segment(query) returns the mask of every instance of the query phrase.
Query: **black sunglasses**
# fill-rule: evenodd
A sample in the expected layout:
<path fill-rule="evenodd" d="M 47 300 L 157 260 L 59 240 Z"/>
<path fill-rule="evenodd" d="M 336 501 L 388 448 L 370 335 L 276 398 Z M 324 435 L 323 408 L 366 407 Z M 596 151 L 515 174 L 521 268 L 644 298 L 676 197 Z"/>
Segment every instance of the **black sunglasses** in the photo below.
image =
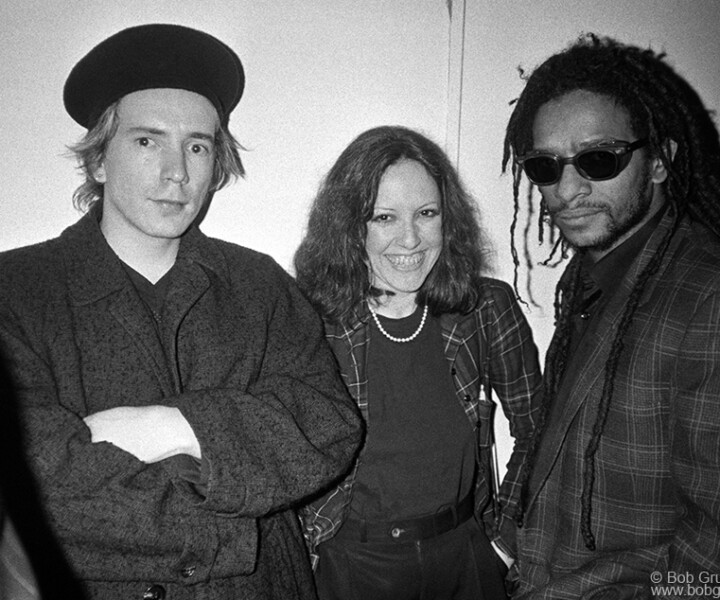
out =
<path fill-rule="evenodd" d="M 593 147 L 583 150 L 571 157 L 562 157 L 549 153 L 529 153 L 516 159 L 518 164 L 522 166 L 528 178 L 538 186 L 545 186 L 557 183 L 561 178 L 564 165 L 573 164 L 581 176 L 592 181 L 600 181 L 612 179 L 625 169 L 631 160 L 632 152 L 648 144 L 648 139 L 641 139 L 634 142 L 614 141 L 605 145 Z"/>

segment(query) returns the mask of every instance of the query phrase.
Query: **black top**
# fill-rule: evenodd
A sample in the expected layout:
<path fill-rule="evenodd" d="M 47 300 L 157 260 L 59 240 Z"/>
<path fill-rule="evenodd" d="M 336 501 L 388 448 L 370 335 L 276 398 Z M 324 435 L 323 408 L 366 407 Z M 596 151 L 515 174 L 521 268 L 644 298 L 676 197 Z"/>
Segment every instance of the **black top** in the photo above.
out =
<path fill-rule="evenodd" d="M 595 263 L 586 252 L 582 258 L 580 277 L 584 288 L 583 296 L 573 312 L 573 328 L 570 352 L 571 357 L 580 345 L 587 332 L 594 329 L 600 320 L 600 316 L 607 305 L 632 264 L 647 242 L 659 223 L 665 211 L 661 210 L 633 235 Z"/>
<path fill-rule="evenodd" d="M 425 326 L 415 339 L 407 343 L 397 343 L 386 338 L 372 322 L 368 350 L 368 432 L 366 446 L 361 457 L 351 507 L 352 517 L 373 520 L 389 520 L 433 513 L 445 505 L 457 504 L 472 488 L 475 458 L 474 432 L 456 397 L 447 361 L 442 350 L 442 338 L 439 320 L 428 316 Z M 417 330 L 422 314 L 422 307 L 403 320 L 380 317 L 384 329 L 391 335 L 402 338 L 410 336 Z"/>

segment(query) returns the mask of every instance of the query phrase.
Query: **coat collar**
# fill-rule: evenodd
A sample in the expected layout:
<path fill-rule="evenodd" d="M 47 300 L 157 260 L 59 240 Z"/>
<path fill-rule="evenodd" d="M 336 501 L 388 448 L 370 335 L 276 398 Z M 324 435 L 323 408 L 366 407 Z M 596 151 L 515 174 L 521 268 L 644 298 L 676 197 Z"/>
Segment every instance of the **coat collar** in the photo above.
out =
<path fill-rule="evenodd" d="M 97 318 L 98 309 L 123 327 L 146 358 L 148 367 L 153 371 L 165 395 L 178 392 L 181 386 L 176 367 L 167 368 L 176 362 L 174 343 L 176 330 L 189 309 L 211 286 L 210 274 L 229 280 L 229 269 L 219 243 L 213 243 L 194 226 L 182 237 L 175 266 L 177 270 L 174 279 L 176 283 L 168 292 L 163 309 L 163 320 L 158 326 L 141 299 L 120 260 L 107 243 L 99 225 L 102 209 L 101 203 L 97 203 L 75 224 L 64 231 L 60 238 L 60 246 L 67 272 L 69 298 L 81 320 Z"/>
<path fill-rule="evenodd" d="M 100 228 L 100 219 L 102 215 L 102 202 L 98 200 L 79 221 L 65 230 L 61 235 L 68 274 L 70 292 L 73 303 L 78 305 L 89 304 L 116 293 L 133 285 L 125 273 L 121 262 L 107 243 Z M 177 259 L 197 264 L 229 281 L 229 269 L 222 253 L 194 224 L 182 237 Z"/>

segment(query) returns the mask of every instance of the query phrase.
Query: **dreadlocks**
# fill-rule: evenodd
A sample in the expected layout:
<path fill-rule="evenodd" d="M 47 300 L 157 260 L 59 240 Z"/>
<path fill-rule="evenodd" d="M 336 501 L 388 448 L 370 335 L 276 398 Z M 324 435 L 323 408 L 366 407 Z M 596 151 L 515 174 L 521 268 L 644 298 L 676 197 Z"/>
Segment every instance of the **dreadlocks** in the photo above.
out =
<path fill-rule="evenodd" d="M 660 159 L 667 172 L 664 194 L 674 213 L 674 222 L 662 241 L 658 251 L 640 274 L 625 305 L 604 369 L 604 383 L 591 438 L 584 453 L 581 528 L 586 548 L 595 549 L 595 542 L 591 527 L 591 503 L 595 458 L 612 399 L 615 377 L 623 347 L 623 340 L 647 283 L 657 271 L 680 220 L 685 215 L 704 224 L 720 237 L 720 208 L 716 201 L 720 194 L 720 146 L 717 129 L 709 112 L 691 86 L 664 61 L 665 55 L 623 44 L 612 39 L 586 34 L 562 52 L 549 58 L 526 79 L 526 87 L 515 104 L 506 132 L 503 160 L 503 172 L 511 160 L 515 211 L 511 233 L 516 292 L 519 260 L 514 238 L 520 204 L 519 199 L 522 171 L 515 158 L 533 149 L 533 126 L 536 114 L 542 105 L 576 90 L 583 90 L 611 98 L 628 112 L 633 133 L 639 138 L 648 138 L 650 155 Z M 544 380 L 544 395 L 539 424 L 529 449 L 522 473 L 522 493 L 516 517 L 521 526 L 527 502 L 528 486 L 550 408 L 557 395 L 566 366 L 571 330 L 571 315 L 581 293 L 579 256 L 574 256 L 556 289 L 555 306 L 556 331 L 547 352 Z M 543 241 L 546 208 L 541 204 L 539 220 L 539 242 Z M 560 232 L 547 263 L 561 246 L 563 257 L 567 246 Z M 529 228 L 525 228 L 524 240 L 527 255 Z M 670 145 L 671 140 L 678 145 L 673 157 Z M 527 202 L 532 203 L 532 185 Z"/>

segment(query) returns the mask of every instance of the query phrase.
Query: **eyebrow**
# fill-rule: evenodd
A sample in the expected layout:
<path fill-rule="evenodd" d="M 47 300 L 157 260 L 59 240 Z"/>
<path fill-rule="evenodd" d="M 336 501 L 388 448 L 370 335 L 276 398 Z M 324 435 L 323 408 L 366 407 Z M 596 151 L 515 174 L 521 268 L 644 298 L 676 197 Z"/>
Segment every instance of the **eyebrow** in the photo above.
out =
<path fill-rule="evenodd" d="M 596 139 L 584 141 L 578 144 L 579 149 L 578 152 L 588 149 L 591 149 L 606 144 L 611 144 L 622 140 L 622 138 L 617 136 L 606 136 Z M 548 154 L 559 155 L 555 152 L 548 148 L 535 148 L 527 152 L 527 154 Z"/>
<path fill-rule="evenodd" d="M 418 207 L 417 210 L 421 210 L 432 207 L 441 207 L 441 201 L 430 201 L 423 204 Z M 376 204 L 373 208 L 373 211 L 377 210 L 381 210 L 391 212 L 398 212 L 399 209 L 390 207 L 385 207 Z"/>
<path fill-rule="evenodd" d="M 127 132 L 132 134 L 135 133 L 143 133 L 161 136 L 166 136 L 167 132 L 161 129 L 143 126 L 136 126 L 127 128 Z M 191 132 L 188 137 L 205 140 L 215 143 L 215 134 L 211 135 L 204 132 Z"/>

